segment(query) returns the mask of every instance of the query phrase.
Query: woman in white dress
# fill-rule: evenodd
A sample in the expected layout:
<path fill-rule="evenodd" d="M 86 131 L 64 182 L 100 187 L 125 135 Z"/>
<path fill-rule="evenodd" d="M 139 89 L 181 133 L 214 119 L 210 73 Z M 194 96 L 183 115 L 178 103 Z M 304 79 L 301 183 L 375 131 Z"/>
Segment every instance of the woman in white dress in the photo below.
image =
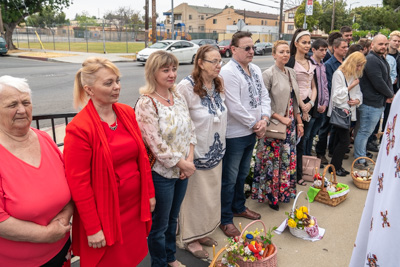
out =
<path fill-rule="evenodd" d="M 197 141 L 194 154 L 195 173 L 189 180 L 186 194 L 182 204 L 179 218 L 180 232 L 180 240 L 186 249 L 198 258 L 208 258 L 208 253 L 200 245 L 212 246 L 218 243 L 208 236 L 220 225 L 220 201 L 222 166 L 222 161 L 225 151 L 225 137 L 227 121 L 227 109 L 224 103 L 225 98 L 223 81 L 219 74 L 222 63 L 221 56 L 218 50 L 210 45 L 205 45 L 198 50 L 192 75 L 185 78 L 177 85 L 177 91 L 185 98 L 188 105 L 191 118 L 195 126 Z"/>
<path fill-rule="evenodd" d="M 380 149 L 373 174 L 359 228 L 350 263 L 350 267 L 367 266 L 399 266 L 400 260 L 400 255 L 398 247 L 398 242 L 400 230 L 400 210 L 398 206 L 398 193 L 400 190 L 400 142 L 396 137 L 400 136 L 400 127 L 395 123 L 400 112 L 400 98 L 397 94 L 393 101 L 382 140 Z"/>

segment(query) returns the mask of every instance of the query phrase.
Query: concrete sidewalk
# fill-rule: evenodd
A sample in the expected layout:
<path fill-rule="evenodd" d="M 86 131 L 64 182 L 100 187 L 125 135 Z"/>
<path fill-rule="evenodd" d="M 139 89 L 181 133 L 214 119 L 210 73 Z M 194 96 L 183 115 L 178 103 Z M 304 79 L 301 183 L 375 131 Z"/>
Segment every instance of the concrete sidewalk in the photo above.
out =
<path fill-rule="evenodd" d="M 315 267 L 319 266 L 330 267 L 339 267 L 348 266 L 351 256 L 359 224 L 365 201 L 368 191 L 359 189 L 354 186 L 351 176 L 349 175 L 345 177 L 338 177 L 338 182 L 344 183 L 349 185 L 350 189 L 346 200 L 335 207 L 333 207 L 317 202 L 309 203 L 310 214 L 316 217 L 318 221 L 318 225 L 326 230 L 325 235 L 322 240 L 315 242 L 307 241 L 294 237 L 287 228 L 281 235 L 275 234 L 272 240 L 276 245 L 278 249 L 278 265 L 285 267 L 289 266 L 300 267 Z M 272 210 L 266 203 L 258 203 L 256 200 L 248 199 L 246 204 L 249 208 L 258 212 L 262 215 L 261 219 L 264 223 L 267 229 L 280 225 L 286 217 L 285 212 L 290 212 L 294 199 L 289 203 L 280 203 L 280 211 Z M 202 261 L 194 257 L 188 252 L 178 248 L 176 258 L 188 267 L 203 267 L 208 266 L 211 261 L 213 253 L 212 248 L 205 247 L 208 251 L 210 255 L 210 259 L 206 261 Z M 227 244 L 226 237 L 219 228 L 210 236 L 218 242 L 216 249 L 216 253 Z M 343 167 L 350 172 L 351 166 L 354 159 L 351 151 L 349 155 L 349 159 L 343 161 Z M 234 222 L 237 227 L 241 224 L 243 228 L 252 221 L 242 218 L 234 218 Z M 148 255 L 139 266 L 144 267 L 150 266 L 150 259 Z M 297 206 L 307 205 L 305 196 L 298 199 Z M 64 136 L 63 127 L 57 127 L 57 134 L 61 139 Z M 297 190 L 307 192 L 310 184 L 309 181 L 307 186 L 297 186 Z M 79 260 L 75 259 L 73 267 L 79 267 Z M 262 224 L 253 226 L 260 229 L 262 229 Z M 376 160 L 377 154 L 373 152 L 374 156 L 373 160 Z M 320 169 L 321 174 L 324 169 Z"/>
<path fill-rule="evenodd" d="M 59 51 L 47 50 L 45 51 L 37 49 L 19 49 L 7 54 L 9 56 L 23 58 L 45 61 L 60 62 L 81 64 L 86 58 L 95 56 L 98 57 L 102 57 L 108 59 L 113 62 L 136 62 L 136 53 L 111 53 L 107 54 L 95 53 L 91 53 L 68 51 Z"/>

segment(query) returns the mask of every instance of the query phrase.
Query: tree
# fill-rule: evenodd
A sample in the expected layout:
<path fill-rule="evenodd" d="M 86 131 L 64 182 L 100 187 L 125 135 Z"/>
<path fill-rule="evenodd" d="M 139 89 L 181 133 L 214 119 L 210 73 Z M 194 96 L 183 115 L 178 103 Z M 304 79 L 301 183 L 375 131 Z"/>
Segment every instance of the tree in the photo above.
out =
<path fill-rule="evenodd" d="M 121 40 L 121 37 L 122 31 L 127 25 L 138 24 L 143 24 L 143 21 L 141 21 L 140 16 L 140 12 L 138 11 L 133 10 L 129 7 L 119 7 L 117 10 L 113 11 L 109 11 L 105 14 L 104 18 L 108 20 L 110 23 L 116 27 L 118 35 L 118 39 Z"/>
<path fill-rule="evenodd" d="M 86 11 L 84 11 L 80 14 L 76 14 L 74 20 L 78 22 L 78 24 L 80 27 L 84 27 L 88 25 L 98 26 L 96 25 L 98 25 L 97 20 L 98 19 L 94 16 L 90 16 L 88 12 Z"/>
<path fill-rule="evenodd" d="M 68 7 L 72 1 L 70 0 L 13 0 L 11 1 L 2 1 L 0 2 L 3 20 L 6 33 L 5 34 L 5 38 L 9 49 L 15 49 L 15 45 L 13 44 L 12 39 L 13 32 L 17 25 L 21 24 L 24 20 L 27 17 L 31 14 L 34 14 L 43 10 L 44 7 L 47 6 L 54 10 L 62 10 L 63 7 Z"/>
<path fill-rule="evenodd" d="M 319 20 L 322 13 L 322 9 L 320 4 L 318 1 L 314 1 L 313 6 L 313 15 L 311 16 L 307 16 L 306 18 L 307 28 L 309 31 L 313 31 L 314 26 L 316 26 L 319 24 Z M 296 28 L 303 28 L 304 19 L 305 15 L 305 11 L 306 1 L 304 0 L 300 6 L 298 8 L 295 15 L 295 24 Z"/>
<path fill-rule="evenodd" d="M 392 9 L 398 9 L 396 8 L 400 7 L 400 0 L 383 0 L 383 5 L 386 6 L 390 7 Z"/>
<path fill-rule="evenodd" d="M 46 6 L 43 10 L 38 13 L 32 15 L 27 18 L 26 25 L 31 26 L 38 26 L 51 28 L 54 25 L 60 24 L 64 24 L 69 21 L 67 20 L 66 19 L 66 14 L 57 10 L 52 10 L 50 6 Z"/>
<path fill-rule="evenodd" d="M 353 24 L 352 21 L 352 16 L 349 16 L 349 12 L 346 10 L 346 6 L 347 6 L 346 2 L 342 0 L 336 0 L 335 3 L 335 12 L 334 25 L 334 29 L 338 30 L 343 26 L 349 26 Z M 323 12 L 320 19 L 320 23 L 319 25 L 320 29 L 322 29 L 327 33 L 331 32 L 331 27 L 333 7 L 333 1 L 331 0 L 327 0 L 323 2 L 322 7 Z"/>
<path fill-rule="evenodd" d="M 359 30 L 372 30 L 378 32 L 383 28 L 387 28 L 392 31 L 398 29 L 400 25 L 400 13 L 394 12 L 391 8 L 387 6 L 381 7 L 373 7 L 358 7 L 353 10 L 356 19 L 356 23 L 360 24 Z"/>

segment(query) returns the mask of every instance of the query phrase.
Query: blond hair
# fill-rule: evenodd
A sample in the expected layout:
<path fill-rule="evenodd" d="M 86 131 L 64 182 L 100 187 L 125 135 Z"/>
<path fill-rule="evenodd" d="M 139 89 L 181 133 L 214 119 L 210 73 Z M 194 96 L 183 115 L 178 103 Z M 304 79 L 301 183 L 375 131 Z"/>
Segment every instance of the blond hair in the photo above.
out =
<path fill-rule="evenodd" d="M 288 42 L 284 40 L 278 40 L 274 42 L 272 50 L 272 54 L 276 54 L 276 49 L 277 51 L 278 46 L 283 45 L 285 45 L 289 46 Z"/>
<path fill-rule="evenodd" d="M 349 55 L 338 69 L 340 69 L 343 73 L 346 78 L 350 78 L 354 77 L 358 78 L 362 77 L 362 76 L 366 61 L 367 61 L 366 58 L 363 53 L 357 51 Z M 357 69 L 357 65 L 362 65 L 362 66 L 358 71 Z"/>
<path fill-rule="evenodd" d="M 149 94 L 153 93 L 156 89 L 157 85 L 156 77 L 155 76 L 158 70 L 165 67 L 175 66 L 177 69 L 179 64 L 178 60 L 174 54 L 164 51 L 160 50 L 151 54 L 148 59 L 145 66 L 145 74 L 146 84 L 139 89 L 140 94 Z M 172 91 L 175 91 L 175 85 L 171 88 L 168 88 Z"/>
<path fill-rule="evenodd" d="M 392 39 L 393 36 L 396 36 L 400 38 L 400 31 L 394 30 L 396 31 L 391 32 L 389 36 L 389 39 Z"/>
<path fill-rule="evenodd" d="M 84 107 L 87 103 L 89 99 L 84 89 L 85 84 L 90 86 L 93 85 L 97 78 L 96 74 L 100 69 L 104 68 L 112 70 L 114 74 L 120 77 L 120 72 L 116 65 L 109 60 L 104 58 L 96 57 L 89 57 L 82 63 L 82 67 L 78 71 L 75 76 L 73 97 L 74 103 L 74 108 L 80 108 Z"/>

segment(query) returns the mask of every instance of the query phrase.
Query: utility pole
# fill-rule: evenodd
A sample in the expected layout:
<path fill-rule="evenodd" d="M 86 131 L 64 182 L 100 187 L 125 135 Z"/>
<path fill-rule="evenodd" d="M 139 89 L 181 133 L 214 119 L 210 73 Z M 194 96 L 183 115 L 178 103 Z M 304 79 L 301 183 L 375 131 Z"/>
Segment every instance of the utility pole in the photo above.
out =
<path fill-rule="evenodd" d="M 156 0 L 152 0 L 152 34 L 153 32 L 152 37 L 152 42 L 153 44 L 157 41 L 156 36 L 157 38 L 156 19 Z"/>
<path fill-rule="evenodd" d="M 280 10 L 279 25 L 279 31 L 278 40 L 281 39 L 282 39 L 283 35 L 282 25 L 283 19 L 283 8 L 284 0 L 281 0 L 280 3 Z"/>
<path fill-rule="evenodd" d="M 145 0 L 145 46 L 147 49 L 148 45 L 149 23 L 149 0 Z"/>
<path fill-rule="evenodd" d="M 174 29 L 174 4 L 173 0 L 171 0 L 171 39 L 174 40 L 175 40 Z"/>
<path fill-rule="evenodd" d="M 333 0 L 332 9 L 332 14 L 331 27 L 331 31 L 335 30 L 334 29 L 335 15 L 335 0 Z"/>
<path fill-rule="evenodd" d="M 4 30 L 2 15 L 2 11 L 1 6 L 0 4 L 0 36 L 3 36 Z"/>

